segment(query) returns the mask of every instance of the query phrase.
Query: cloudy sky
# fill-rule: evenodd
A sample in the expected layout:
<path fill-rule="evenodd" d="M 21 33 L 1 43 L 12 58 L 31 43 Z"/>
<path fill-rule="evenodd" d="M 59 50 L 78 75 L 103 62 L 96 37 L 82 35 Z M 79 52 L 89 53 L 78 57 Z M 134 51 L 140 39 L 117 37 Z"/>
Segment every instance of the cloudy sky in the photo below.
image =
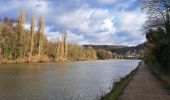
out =
<path fill-rule="evenodd" d="M 143 31 L 142 27 L 146 19 L 146 15 L 141 12 L 139 5 L 139 0 L 0 0 L 0 18 L 8 17 L 14 19 L 16 19 L 20 9 L 24 9 L 26 16 L 26 27 L 30 27 L 30 18 L 33 13 L 37 19 L 42 15 L 45 17 L 46 29 L 45 35 L 47 36 L 49 40 L 53 40 L 57 39 L 61 37 L 61 32 L 66 29 L 68 33 L 68 40 L 71 42 L 81 44 L 101 44 L 124 45 L 136 45 L 145 42 L 145 36 L 143 35 Z"/>

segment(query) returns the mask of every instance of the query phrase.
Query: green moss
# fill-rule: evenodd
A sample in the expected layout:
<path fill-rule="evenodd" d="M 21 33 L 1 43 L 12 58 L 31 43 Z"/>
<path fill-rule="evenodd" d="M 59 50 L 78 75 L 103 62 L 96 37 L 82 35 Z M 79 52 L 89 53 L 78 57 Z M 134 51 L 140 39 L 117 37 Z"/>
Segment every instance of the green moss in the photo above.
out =
<path fill-rule="evenodd" d="M 138 67 L 131 72 L 130 74 L 123 78 L 118 82 L 114 83 L 113 87 L 111 91 L 112 92 L 110 92 L 104 96 L 100 98 L 102 99 L 100 100 L 116 100 L 123 92 L 123 91 L 128 84 L 136 73 L 141 63 L 140 63 Z"/>

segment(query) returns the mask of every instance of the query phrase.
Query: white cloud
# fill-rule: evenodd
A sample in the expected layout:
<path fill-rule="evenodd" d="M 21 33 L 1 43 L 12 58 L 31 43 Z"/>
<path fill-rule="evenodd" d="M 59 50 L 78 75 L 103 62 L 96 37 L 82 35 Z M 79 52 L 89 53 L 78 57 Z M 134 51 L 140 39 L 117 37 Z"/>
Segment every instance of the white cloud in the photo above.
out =
<path fill-rule="evenodd" d="M 107 9 L 93 9 L 91 15 L 90 13 L 90 18 L 96 20 L 104 19 L 105 18 L 110 17 L 109 12 L 109 10 Z"/>
<path fill-rule="evenodd" d="M 142 26 L 146 20 L 145 15 L 143 15 L 138 11 L 131 11 L 127 12 L 123 11 L 119 12 L 112 12 L 106 9 L 97 9 L 91 8 L 87 6 L 82 6 L 81 8 L 73 10 L 69 12 L 66 12 L 60 15 L 55 15 L 56 17 L 55 16 L 56 23 L 60 25 L 65 28 L 68 28 L 68 38 L 70 42 L 81 44 L 85 43 L 86 44 L 116 44 L 125 45 L 123 44 L 130 45 L 136 45 L 145 41 L 145 38 L 141 30 Z M 119 32 L 123 31 L 121 32 L 127 32 L 125 36 L 119 36 Z M 74 33 L 69 30 L 75 29 L 78 30 L 78 33 Z M 59 34 L 59 32 L 55 33 L 55 34 Z M 54 34 L 52 31 L 51 34 Z M 112 13 L 117 13 L 115 14 Z M 114 22 L 117 21 L 116 23 Z"/>
<path fill-rule="evenodd" d="M 91 8 L 84 6 L 86 7 L 82 7 L 79 9 L 77 9 L 73 11 L 66 13 L 61 14 L 63 15 L 56 16 L 56 20 L 58 24 L 59 23 L 65 27 L 69 28 L 69 29 L 73 28 L 77 29 L 82 32 L 85 33 L 92 33 L 96 31 L 103 30 L 109 30 L 111 31 L 114 27 L 112 22 L 113 18 L 112 17 L 107 9 L 97 9 Z"/>
<path fill-rule="evenodd" d="M 84 38 L 84 35 L 80 34 L 82 35 L 79 35 L 68 30 L 67 32 L 68 36 L 67 35 L 68 39 L 68 42 L 71 43 L 77 43 L 81 44 L 86 43 L 87 44 L 88 43 L 87 39 Z M 60 33 L 63 33 L 59 31 L 55 31 L 51 32 L 50 30 L 54 28 L 51 26 L 46 26 L 45 31 L 45 35 L 47 36 L 48 40 L 52 41 L 56 41 L 61 40 L 62 36 L 62 34 Z"/>
<path fill-rule="evenodd" d="M 112 3 L 118 1 L 116 0 L 97 0 L 101 3 Z"/>
<path fill-rule="evenodd" d="M 68 38 L 70 42 L 72 42 L 82 44 L 84 43 L 89 44 L 117 44 L 122 45 L 120 44 L 135 45 L 141 43 L 146 40 L 145 39 L 145 38 L 142 34 L 141 28 L 145 21 L 145 15 L 142 15 L 140 11 L 138 10 L 128 11 L 117 9 L 110 9 L 106 7 L 97 6 L 95 7 L 89 6 L 91 5 L 87 3 L 83 4 L 80 4 L 81 2 L 78 0 L 75 1 L 79 3 L 79 7 L 71 8 L 64 10 L 66 6 L 54 6 L 49 5 L 49 1 L 45 0 L 28 0 L 30 1 L 22 0 L 24 1 L 18 0 L 20 1 L 11 1 L 9 5 L 11 5 L 9 7 L 5 6 L 2 4 L 0 4 L 1 13 L 4 12 L 10 11 L 12 12 L 7 14 L 15 13 L 16 16 L 18 14 L 12 10 L 14 9 L 15 11 L 21 8 L 24 8 L 27 15 L 27 21 L 30 16 L 33 12 L 38 18 L 40 15 L 44 15 L 47 23 L 46 32 L 45 32 L 48 39 L 53 40 L 60 38 L 61 38 L 61 34 L 60 30 L 64 30 L 60 28 L 64 28 L 68 29 Z M 118 0 L 96 0 L 95 2 L 103 4 L 117 3 Z M 130 2 L 126 2 L 128 8 L 130 3 L 135 0 L 130 0 Z M 29 29 L 30 25 L 28 23 L 25 28 Z M 125 6 L 124 3 L 120 3 L 117 5 L 121 5 Z M 122 32 L 126 33 L 122 35 L 119 34 Z M 65 4 L 66 2 L 61 1 Z M 62 10 L 60 11 L 57 10 Z"/>
<path fill-rule="evenodd" d="M 105 19 L 104 22 L 104 26 L 102 26 L 109 30 L 109 32 L 115 32 L 116 30 L 115 26 L 113 24 L 112 19 Z"/>
<path fill-rule="evenodd" d="M 85 7 L 81 7 L 83 8 L 78 9 L 68 12 L 63 13 L 60 15 L 56 15 L 56 19 L 55 17 L 56 23 L 58 23 L 64 26 L 65 27 L 70 28 L 74 28 L 78 26 L 84 22 L 86 22 L 86 21 L 88 18 L 88 16 L 91 11 L 92 10 L 87 8 L 87 10 Z"/>
<path fill-rule="evenodd" d="M 143 24 L 145 23 L 146 19 L 146 15 L 141 13 L 139 10 L 134 10 L 136 11 L 123 11 L 117 14 L 119 15 L 116 16 L 119 16 L 118 23 L 119 26 L 116 27 L 119 28 L 118 33 L 122 32 L 126 32 L 126 35 L 125 35 L 128 41 L 124 41 L 125 43 L 123 44 L 136 45 L 142 43 L 146 40 L 144 35 L 143 34 L 144 31 L 142 31 L 143 29 Z M 130 40 L 131 39 L 133 40 Z"/>
<path fill-rule="evenodd" d="M 142 26 L 144 23 L 146 19 L 146 16 L 142 14 L 140 13 L 142 12 L 135 11 L 127 12 L 123 11 L 119 14 L 119 19 L 121 27 L 122 25 L 121 29 L 124 30 L 139 30 Z"/>

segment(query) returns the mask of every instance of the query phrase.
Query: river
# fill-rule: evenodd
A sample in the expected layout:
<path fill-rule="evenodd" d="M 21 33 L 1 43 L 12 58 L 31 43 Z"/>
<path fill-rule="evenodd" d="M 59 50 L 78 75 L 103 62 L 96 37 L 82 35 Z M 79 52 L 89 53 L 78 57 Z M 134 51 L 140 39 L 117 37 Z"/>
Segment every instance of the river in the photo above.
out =
<path fill-rule="evenodd" d="M 102 94 L 103 95 L 109 92 L 110 91 L 114 81 L 116 81 L 130 73 L 131 71 L 137 67 L 140 60 L 99 60 L 95 61 L 80 61 L 76 62 L 54 63 L 44 63 L 22 64 L 1 64 L 0 67 L 0 100 L 96 100 L 100 98 Z"/>

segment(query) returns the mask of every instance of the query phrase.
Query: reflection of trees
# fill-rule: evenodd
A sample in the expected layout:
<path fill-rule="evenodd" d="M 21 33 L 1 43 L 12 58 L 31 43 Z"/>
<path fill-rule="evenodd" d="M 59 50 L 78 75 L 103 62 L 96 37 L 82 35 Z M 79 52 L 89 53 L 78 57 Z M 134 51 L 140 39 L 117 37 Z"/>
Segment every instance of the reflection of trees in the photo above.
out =
<path fill-rule="evenodd" d="M 28 68 L 27 71 L 28 73 L 37 72 L 43 72 L 45 70 L 45 66 L 44 66 L 41 64 L 35 64 L 37 65 L 32 64 L 28 64 Z"/>
<path fill-rule="evenodd" d="M 32 64 L 11 64 L 5 65 L 0 68 L 0 100 L 11 100 L 11 98 L 24 100 L 25 99 L 32 99 L 36 100 L 37 99 L 41 99 L 39 100 L 46 98 L 48 99 L 48 96 L 51 91 L 53 86 L 57 85 L 55 82 L 61 81 L 58 84 L 63 84 L 68 85 L 65 83 L 67 83 L 66 81 L 62 81 L 60 75 L 63 76 L 68 70 L 69 69 L 73 67 L 71 66 L 68 67 L 68 64 L 70 63 L 66 63 L 62 62 L 64 63 L 57 63 L 36 64 L 38 63 Z M 65 79 L 69 79 L 70 75 L 67 75 L 67 73 Z"/>
<path fill-rule="evenodd" d="M 35 71 L 35 70 L 30 67 L 30 65 L 26 66 L 26 67 L 21 65 L 19 66 L 11 65 L 9 66 L 3 66 L 6 68 L 1 68 L 0 75 L 0 80 L 1 78 L 0 85 L 0 100 L 13 100 L 22 99 L 20 100 L 29 99 L 27 98 L 32 99 L 36 97 L 42 97 L 43 95 L 41 91 L 43 91 L 42 88 L 43 90 L 42 86 L 43 82 L 42 83 L 38 75 L 32 73 L 36 72 Z M 39 65 L 36 70 L 37 71 L 42 71 Z M 32 96 L 34 97 L 31 97 Z"/>

